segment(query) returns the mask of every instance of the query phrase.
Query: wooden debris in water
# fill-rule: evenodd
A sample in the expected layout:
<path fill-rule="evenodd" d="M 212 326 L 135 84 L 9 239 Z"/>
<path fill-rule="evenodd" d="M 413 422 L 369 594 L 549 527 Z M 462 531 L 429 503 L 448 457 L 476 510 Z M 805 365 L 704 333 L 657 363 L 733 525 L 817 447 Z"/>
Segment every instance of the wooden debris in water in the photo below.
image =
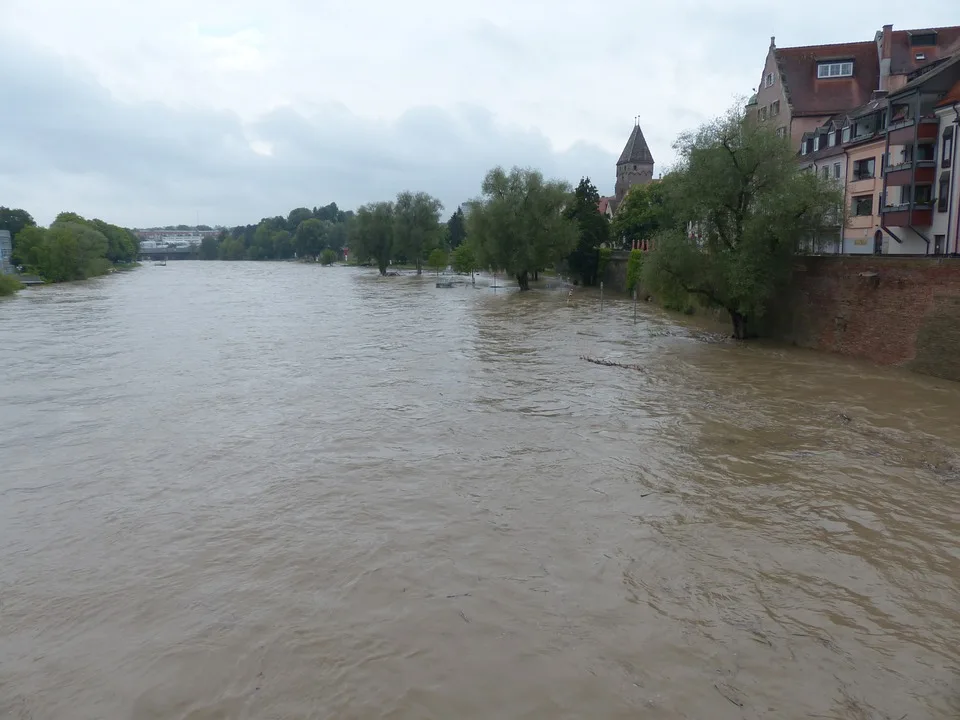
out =
<path fill-rule="evenodd" d="M 587 356 L 580 356 L 581 359 L 594 364 L 610 367 L 617 367 L 639 371 L 643 371 L 644 369 L 640 364 L 625 364 L 610 360 L 599 358 L 594 358 Z"/>

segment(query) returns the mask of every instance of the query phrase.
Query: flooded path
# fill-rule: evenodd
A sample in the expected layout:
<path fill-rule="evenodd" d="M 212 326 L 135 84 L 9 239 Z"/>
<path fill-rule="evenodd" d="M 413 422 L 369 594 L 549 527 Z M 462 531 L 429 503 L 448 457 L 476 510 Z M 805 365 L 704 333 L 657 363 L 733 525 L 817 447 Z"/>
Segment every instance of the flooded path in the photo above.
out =
<path fill-rule="evenodd" d="M 21 719 L 448 718 L 782 718 L 917 720 L 960 717 L 960 385 L 798 349 L 718 342 L 649 307 L 634 326 L 631 303 L 609 300 L 603 312 L 589 293 L 436 289 L 431 277 L 378 279 L 361 271 L 290 264 L 184 262 L 79 284 L 27 291 L 0 306 L 0 717 Z M 643 372 L 585 363 L 582 354 L 642 365 Z"/>

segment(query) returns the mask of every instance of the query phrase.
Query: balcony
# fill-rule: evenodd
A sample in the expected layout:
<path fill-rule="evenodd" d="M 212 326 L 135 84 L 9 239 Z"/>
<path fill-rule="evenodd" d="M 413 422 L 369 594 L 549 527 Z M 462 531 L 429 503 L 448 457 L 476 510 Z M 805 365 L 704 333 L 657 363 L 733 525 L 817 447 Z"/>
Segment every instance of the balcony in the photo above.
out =
<path fill-rule="evenodd" d="M 935 142 L 937 139 L 939 127 L 939 122 L 937 119 L 929 118 L 923 118 L 921 121 L 917 131 L 917 137 L 920 142 L 925 140 Z"/>
<path fill-rule="evenodd" d="M 914 163 L 908 161 L 897 165 L 888 167 L 885 176 L 886 186 L 904 186 L 913 183 L 924 185 L 933 183 L 935 177 L 936 161 L 918 161 Z"/>
<path fill-rule="evenodd" d="M 915 203 L 911 208 L 911 204 L 886 205 L 881 210 L 884 227 L 928 226 L 932 224 L 933 215 L 931 203 Z"/>

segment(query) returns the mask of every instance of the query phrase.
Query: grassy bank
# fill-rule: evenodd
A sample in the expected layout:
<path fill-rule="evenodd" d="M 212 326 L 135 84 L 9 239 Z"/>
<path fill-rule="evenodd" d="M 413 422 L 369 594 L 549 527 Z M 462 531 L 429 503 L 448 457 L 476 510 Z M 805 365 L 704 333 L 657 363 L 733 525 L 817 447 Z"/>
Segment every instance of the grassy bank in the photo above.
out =
<path fill-rule="evenodd" d="M 0 274 L 0 297 L 12 295 L 24 287 L 16 277 L 11 275 Z"/>

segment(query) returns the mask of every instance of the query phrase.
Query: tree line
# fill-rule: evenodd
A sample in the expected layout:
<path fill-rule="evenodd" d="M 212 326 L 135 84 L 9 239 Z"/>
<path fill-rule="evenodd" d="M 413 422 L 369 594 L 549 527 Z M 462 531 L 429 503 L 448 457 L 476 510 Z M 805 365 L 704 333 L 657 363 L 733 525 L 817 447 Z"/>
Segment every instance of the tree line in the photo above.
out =
<path fill-rule="evenodd" d="M 12 239 L 11 263 L 50 282 L 59 282 L 84 279 L 107 273 L 116 265 L 131 263 L 136 260 L 139 244 L 137 237 L 131 230 L 96 219 L 87 219 L 74 212 L 61 212 L 48 229 L 40 227 L 29 213 L 22 209 L 0 207 L 0 229 L 9 229 Z"/>
<path fill-rule="evenodd" d="M 331 263 L 343 259 L 345 249 L 362 262 L 372 261 L 384 268 L 391 263 L 412 263 L 420 270 L 432 250 L 440 248 L 453 249 L 462 243 L 465 235 L 463 212 L 459 207 L 445 223 L 440 221 L 442 206 L 439 200 L 425 193 L 404 191 L 392 202 L 367 204 L 355 211 L 341 210 L 335 202 L 315 208 L 298 207 L 286 215 L 260 219 L 260 223 L 221 229 L 218 235 L 203 237 L 199 249 L 199 258 L 206 260 L 284 260 L 294 258 Z"/>

